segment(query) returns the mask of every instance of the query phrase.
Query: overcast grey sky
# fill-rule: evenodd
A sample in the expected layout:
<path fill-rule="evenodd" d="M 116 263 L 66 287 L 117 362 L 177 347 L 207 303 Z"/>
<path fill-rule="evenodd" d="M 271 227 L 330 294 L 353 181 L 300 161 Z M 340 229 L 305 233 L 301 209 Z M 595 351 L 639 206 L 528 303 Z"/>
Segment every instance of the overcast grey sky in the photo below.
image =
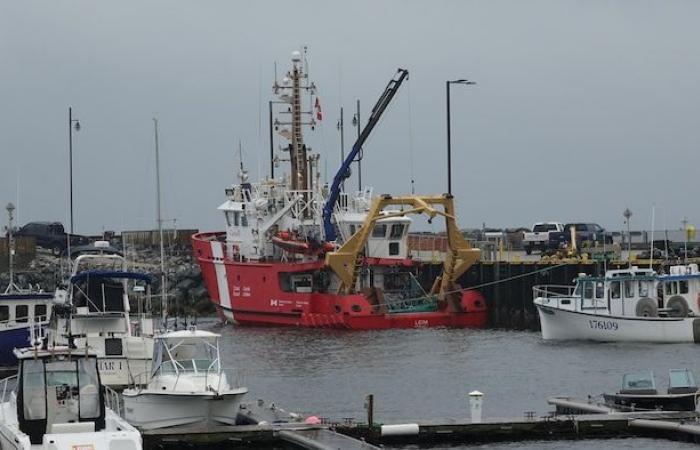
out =
<path fill-rule="evenodd" d="M 329 179 L 339 164 L 339 138 L 335 126 L 341 103 L 349 125 L 356 98 L 362 100 L 364 117 L 398 66 L 410 69 L 410 82 L 404 85 L 365 148 L 363 179 L 378 192 L 408 193 L 413 170 L 418 193 L 445 192 L 445 79 L 465 77 L 479 82 L 477 86 L 452 88 L 454 187 L 462 226 L 518 226 L 540 220 L 595 221 L 610 229 L 620 229 L 624 207 L 633 209 L 632 228 L 650 228 L 652 204 L 656 205 L 656 226 L 678 227 L 683 216 L 700 225 L 697 196 L 700 137 L 700 2 L 692 1 L 538 1 L 507 0 L 456 1 L 181 1 L 1 1 L 0 5 L 0 202 L 15 201 L 19 178 L 20 220 L 68 220 L 68 105 L 84 126 L 74 139 L 75 230 L 81 233 L 153 227 L 155 218 L 152 116 L 158 114 L 160 124 L 165 218 L 177 218 L 178 226 L 214 230 L 224 227 L 216 208 L 224 199 L 223 188 L 233 181 L 237 142 L 243 141 L 245 161 L 254 177 L 267 173 L 267 102 L 270 98 L 274 61 L 286 69 L 291 51 L 307 45 L 312 78 L 316 81 L 325 115 L 323 125 L 305 139 L 327 159 Z M 348 124 L 345 141 L 349 149 L 354 132 Z"/>

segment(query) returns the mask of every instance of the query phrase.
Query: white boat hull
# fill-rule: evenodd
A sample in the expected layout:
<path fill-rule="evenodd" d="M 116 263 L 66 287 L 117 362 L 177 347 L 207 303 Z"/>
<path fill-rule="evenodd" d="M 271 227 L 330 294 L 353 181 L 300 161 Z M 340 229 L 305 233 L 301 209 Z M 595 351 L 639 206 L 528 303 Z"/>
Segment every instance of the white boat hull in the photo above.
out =
<path fill-rule="evenodd" d="M 238 388 L 217 395 L 213 392 L 203 393 L 195 393 L 155 392 L 146 390 L 136 391 L 125 391 L 123 395 L 125 418 L 130 424 L 144 430 L 195 424 L 213 425 L 217 424 L 234 425 L 241 400 L 247 391 L 247 388 Z"/>
<path fill-rule="evenodd" d="M 700 343 L 700 318 L 688 317 L 684 318 L 648 317 L 626 317 L 596 314 L 570 310 L 539 304 L 536 299 L 535 303 L 540 317 L 542 336 L 545 340 L 586 340 L 606 342 L 642 342 L 673 343 L 692 342 Z"/>
<path fill-rule="evenodd" d="M 50 433 L 44 434 L 42 444 L 31 444 L 28 435 L 20 431 L 16 417 L 16 405 L 12 402 L 6 402 L 0 405 L 0 409 L 3 419 L 0 423 L 0 449 L 5 450 L 74 450 L 78 449 L 109 450 L 121 449 L 126 450 L 142 450 L 142 441 L 140 433 L 111 410 L 107 408 L 105 417 L 106 429 L 96 432 L 82 432 Z"/>

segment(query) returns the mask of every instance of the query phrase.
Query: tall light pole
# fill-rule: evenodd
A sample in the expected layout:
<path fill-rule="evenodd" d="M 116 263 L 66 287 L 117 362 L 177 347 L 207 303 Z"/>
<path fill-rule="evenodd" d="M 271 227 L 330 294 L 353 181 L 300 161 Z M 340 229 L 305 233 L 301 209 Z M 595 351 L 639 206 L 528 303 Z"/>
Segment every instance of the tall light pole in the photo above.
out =
<path fill-rule="evenodd" d="M 6 209 L 8 213 L 7 242 L 7 246 L 9 259 L 9 283 L 4 293 L 7 294 L 18 290 L 14 282 L 14 257 L 15 249 L 13 237 L 13 212 L 15 211 L 15 207 L 11 202 L 7 204 Z"/>
<path fill-rule="evenodd" d="M 459 79 L 457 80 L 450 80 L 446 81 L 446 99 L 447 121 L 447 166 L 448 194 L 452 194 L 451 171 L 451 122 L 450 99 L 450 84 L 475 85 L 475 82 L 464 79 Z"/>
<path fill-rule="evenodd" d="M 631 266 L 631 240 L 630 223 L 630 219 L 633 214 L 629 208 L 626 208 L 623 212 L 623 217 L 625 218 L 625 222 L 627 226 L 627 239 L 628 259 L 628 265 Z"/>
<path fill-rule="evenodd" d="M 73 130 L 79 131 L 81 127 L 80 123 L 78 119 L 72 117 L 72 107 L 69 107 L 69 119 L 68 123 L 69 139 L 69 167 L 70 201 L 70 233 L 73 234 L 74 232 L 73 199 L 73 162 L 72 139 Z"/>

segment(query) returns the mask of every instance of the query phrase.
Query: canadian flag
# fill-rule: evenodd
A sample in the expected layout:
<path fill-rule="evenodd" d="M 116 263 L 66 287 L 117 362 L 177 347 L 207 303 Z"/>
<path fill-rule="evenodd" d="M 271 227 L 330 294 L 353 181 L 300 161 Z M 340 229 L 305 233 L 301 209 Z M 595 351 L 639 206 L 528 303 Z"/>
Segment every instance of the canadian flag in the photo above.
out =
<path fill-rule="evenodd" d="M 322 112 L 319 98 L 317 96 L 315 100 L 315 104 L 314 108 L 316 112 L 316 118 L 318 121 L 322 121 Z"/>

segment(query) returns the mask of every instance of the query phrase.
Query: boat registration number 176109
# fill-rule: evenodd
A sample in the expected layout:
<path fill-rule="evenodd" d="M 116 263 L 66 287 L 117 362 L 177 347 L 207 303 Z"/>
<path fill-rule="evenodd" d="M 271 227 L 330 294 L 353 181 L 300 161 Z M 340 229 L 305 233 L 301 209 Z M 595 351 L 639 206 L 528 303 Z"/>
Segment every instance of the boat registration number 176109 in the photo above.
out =
<path fill-rule="evenodd" d="M 590 328 L 600 330 L 618 331 L 618 323 L 613 321 L 605 320 L 589 320 L 589 324 Z"/>

